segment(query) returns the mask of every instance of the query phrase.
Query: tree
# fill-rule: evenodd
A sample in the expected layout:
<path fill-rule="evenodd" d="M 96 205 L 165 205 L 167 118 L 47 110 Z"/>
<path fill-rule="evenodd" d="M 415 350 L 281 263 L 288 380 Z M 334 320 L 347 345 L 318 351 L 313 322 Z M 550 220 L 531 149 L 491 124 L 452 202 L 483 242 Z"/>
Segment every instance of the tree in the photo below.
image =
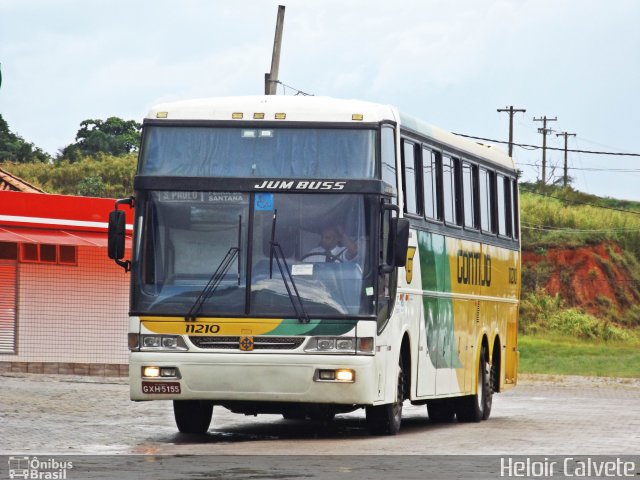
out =
<path fill-rule="evenodd" d="M 115 198 L 123 198 L 133 194 L 133 182 L 137 159 L 135 152 L 126 155 L 116 156 L 100 154 L 96 157 L 83 156 L 76 163 L 65 160 L 45 164 L 35 163 L 22 163 L 0 162 L 1 168 L 41 188 L 49 193 L 72 195 L 97 196 Z"/>
<path fill-rule="evenodd" d="M 118 156 L 127 154 L 138 150 L 141 134 L 141 124 L 131 120 L 126 121 L 117 117 L 109 117 L 105 121 L 98 119 L 90 119 L 82 121 L 76 136 L 76 142 L 64 148 L 58 160 L 64 159 L 74 162 L 85 156 L 97 157 L 101 154 L 113 155 Z"/>
<path fill-rule="evenodd" d="M 32 162 L 47 162 L 51 159 L 50 156 L 32 143 L 27 142 L 21 137 L 11 131 L 8 124 L 0 113 L 0 161 L 8 161 L 21 163 Z"/>
<path fill-rule="evenodd" d="M 78 183 L 77 187 L 77 191 L 78 195 L 84 196 L 95 197 L 103 197 L 106 191 L 106 187 L 101 177 L 97 176 L 91 176 L 85 178 Z"/>

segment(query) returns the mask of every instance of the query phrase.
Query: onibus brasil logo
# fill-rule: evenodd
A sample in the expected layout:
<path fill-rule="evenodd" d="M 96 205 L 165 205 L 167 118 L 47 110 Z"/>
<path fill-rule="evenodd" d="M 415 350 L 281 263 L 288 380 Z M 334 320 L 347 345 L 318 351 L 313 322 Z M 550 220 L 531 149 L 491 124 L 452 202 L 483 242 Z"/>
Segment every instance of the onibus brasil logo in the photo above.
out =
<path fill-rule="evenodd" d="M 67 479 L 67 471 L 73 469 L 73 462 L 69 461 L 60 461 L 50 458 L 41 460 L 36 457 L 20 456 L 10 456 L 8 460 L 9 468 L 9 479 L 18 478 L 44 480 L 63 480 Z"/>

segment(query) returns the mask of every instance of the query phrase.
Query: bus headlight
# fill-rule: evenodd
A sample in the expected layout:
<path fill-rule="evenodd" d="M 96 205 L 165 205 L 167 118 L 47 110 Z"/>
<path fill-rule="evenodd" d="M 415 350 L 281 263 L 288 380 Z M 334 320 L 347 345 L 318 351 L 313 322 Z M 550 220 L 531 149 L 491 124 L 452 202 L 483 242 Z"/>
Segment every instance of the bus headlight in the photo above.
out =
<path fill-rule="evenodd" d="M 373 337 L 363 337 L 359 338 L 351 337 L 314 337 L 309 340 L 305 348 L 305 352 L 314 353 L 351 354 L 357 353 L 364 354 L 373 354 L 374 350 L 374 341 Z"/>
<path fill-rule="evenodd" d="M 156 335 L 142 334 L 138 343 L 140 351 L 184 351 L 189 350 L 181 336 L 177 335 Z M 135 343 L 131 340 L 131 333 L 129 338 L 130 346 Z"/>

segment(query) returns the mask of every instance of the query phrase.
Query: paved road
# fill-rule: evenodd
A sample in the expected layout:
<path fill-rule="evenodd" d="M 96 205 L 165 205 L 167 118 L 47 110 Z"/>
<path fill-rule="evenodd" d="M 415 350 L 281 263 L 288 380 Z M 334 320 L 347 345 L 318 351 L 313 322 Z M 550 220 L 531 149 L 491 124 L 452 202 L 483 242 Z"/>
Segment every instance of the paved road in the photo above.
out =
<path fill-rule="evenodd" d="M 406 404 L 402 430 L 397 437 L 373 437 L 367 432 L 363 411 L 338 416 L 327 428 L 309 422 L 288 421 L 275 414 L 250 417 L 233 414 L 220 407 L 214 408 L 213 424 L 208 434 L 201 436 L 186 436 L 176 433 L 170 402 L 130 402 L 125 379 L 103 379 L 88 377 L 5 374 L 0 377 L 0 455 L 66 454 L 239 455 L 251 454 L 268 455 L 523 455 L 640 455 L 640 380 L 598 379 L 571 377 L 525 376 L 515 390 L 495 396 L 491 420 L 477 424 L 430 425 L 425 408 Z"/>

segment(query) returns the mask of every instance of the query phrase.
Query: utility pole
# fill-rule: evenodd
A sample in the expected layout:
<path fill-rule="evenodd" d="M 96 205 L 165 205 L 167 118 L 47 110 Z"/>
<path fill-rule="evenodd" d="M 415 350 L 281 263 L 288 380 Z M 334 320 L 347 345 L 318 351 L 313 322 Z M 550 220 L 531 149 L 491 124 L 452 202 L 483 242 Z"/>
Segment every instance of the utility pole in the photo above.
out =
<path fill-rule="evenodd" d="M 568 153 L 568 137 L 577 135 L 573 133 L 562 132 L 555 135 L 564 137 L 564 169 L 563 182 L 563 186 L 566 187 L 568 183 L 568 159 L 567 161 Z"/>
<path fill-rule="evenodd" d="M 542 184 L 545 185 L 546 183 L 546 136 L 552 131 L 549 129 L 547 129 L 547 122 L 552 121 L 557 121 L 557 117 L 551 118 L 546 116 L 539 118 L 533 118 L 533 121 L 543 121 L 543 128 L 537 130 L 543 135 L 543 145 L 542 168 Z"/>
<path fill-rule="evenodd" d="M 281 50 L 283 27 L 285 10 L 285 6 L 279 4 L 277 18 L 274 42 L 272 56 L 271 68 L 270 72 L 265 74 L 265 95 L 276 95 L 277 91 L 277 87 L 279 70 L 280 54 Z"/>
<path fill-rule="evenodd" d="M 510 117 L 509 126 L 509 144 L 508 153 L 510 157 L 512 157 L 513 147 L 513 117 L 516 112 L 521 112 L 523 113 L 527 111 L 524 109 L 516 109 L 512 106 L 504 109 L 497 109 L 497 112 L 508 112 Z"/>

